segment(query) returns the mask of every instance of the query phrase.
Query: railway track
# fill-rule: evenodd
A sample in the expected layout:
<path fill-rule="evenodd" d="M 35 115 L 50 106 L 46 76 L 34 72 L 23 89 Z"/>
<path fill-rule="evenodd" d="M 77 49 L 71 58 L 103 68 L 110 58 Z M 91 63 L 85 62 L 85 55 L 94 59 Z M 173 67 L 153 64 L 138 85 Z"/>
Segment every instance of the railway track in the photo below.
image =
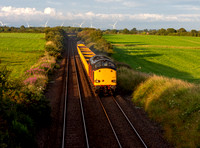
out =
<path fill-rule="evenodd" d="M 68 43 L 68 54 L 67 67 L 66 86 L 64 106 L 63 121 L 62 143 L 62 148 L 69 147 L 89 147 L 88 139 L 87 137 L 87 133 L 83 108 L 81 95 L 80 92 L 79 80 L 77 74 L 77 68 L 74 53 L 72 46 L 72 42 L 70 38 L 70 40 Z"/>
<path fill-rule="evenodd" d="M 112 128 L 113 132 L 117 139 L 120 147 L 142 147 L 147 148 L 147 146 L 146 144 L 138 132 L 129 119 L 125 113 L 120 105 L 113 96 L 108 96 L 110 97 L 98 97 L 98 99 L 100 103 L 109 122 Z"/>

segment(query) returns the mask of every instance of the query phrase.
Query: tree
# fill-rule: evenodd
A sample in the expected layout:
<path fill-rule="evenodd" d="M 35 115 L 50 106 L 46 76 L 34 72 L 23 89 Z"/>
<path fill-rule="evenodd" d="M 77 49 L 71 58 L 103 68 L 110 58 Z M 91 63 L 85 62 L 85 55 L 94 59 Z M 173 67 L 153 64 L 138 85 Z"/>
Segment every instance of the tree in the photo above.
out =
<path fill-rule="evenodd" d="M 124 34 L 129 34 L 131 32 L 126 28 L 121 32 Z"/>
<path fill-rule="evenodd" d="M 149 29 L 144 29 L 144 33 L 145 31 L 147 34 L 148 30 Z"/>
<path fill-rule="evenodd" d="M 166 35 L 167 33 L 166 34 L 166 29 L 161 28 L 161 29 L 158 30 L 157 34 L 160 35 Z"/>
<path fill-rule="evenodd" d="M 5 26 L 4 28 L 4 32 L 8 32 L 11 31 L 10 27 Z"/>
<path fill-rule="evenodd" d="M 198 31 L 196 30 L 191 30 L 191 35 L 194 36 L 198 36 Z"/>
<path fill-rule="evenodd" d="M 187 32 L 186 29 L 182 28 L 181 27 L 178 31 L 179 33 L 183 33 Z"/>
<path fill-rule="evenodd" d="M 169 28 L 165 31 L 167 31 L 167 34 L 172 34 L 178 32 L 173 28 Z"/>
<path fill-rule="evenodd" d="M 155 29 L 151 30 L 149 30 L 149 34 L 152 35 L 156 35 L 157 34 L 157 30 Z"/>
<path fill-rule="evenodd" d="M 24 31 L 25 30 L 25 26 L 23 24 L 20 28 L 20 30 Z"/>
<path fill-rule="evenodd" d="M 137 34 L 137 30 L 138 29 L 134 28 L 132 29 L 131 29 L 130 33 L 133 34 Z"/>
<path fill-rule="evenodd" d="M 117 30 L 115 29 L 114 29 L 109 32 L 112 34 L 117 34 Z"/>

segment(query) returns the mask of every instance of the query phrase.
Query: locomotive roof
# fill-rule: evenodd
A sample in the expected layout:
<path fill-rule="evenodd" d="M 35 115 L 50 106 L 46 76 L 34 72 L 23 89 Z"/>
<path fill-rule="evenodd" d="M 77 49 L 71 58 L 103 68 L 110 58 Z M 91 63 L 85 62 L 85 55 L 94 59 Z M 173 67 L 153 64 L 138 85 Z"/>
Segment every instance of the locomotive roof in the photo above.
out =
<path fill-rule="evenodd" d="M 86 44 L 82 41 L 78 41 L 77 44 Z"/>
<path fill-rule="evenodd" d="M 92 57 L 91 57 L 89 61 L 90 61 L 91 65 L 92 65 L 100 61 L 111 61 L 111 62 L 113 61 L 109 58 L 105 56 L 101 55 L 96 55 Z"/>

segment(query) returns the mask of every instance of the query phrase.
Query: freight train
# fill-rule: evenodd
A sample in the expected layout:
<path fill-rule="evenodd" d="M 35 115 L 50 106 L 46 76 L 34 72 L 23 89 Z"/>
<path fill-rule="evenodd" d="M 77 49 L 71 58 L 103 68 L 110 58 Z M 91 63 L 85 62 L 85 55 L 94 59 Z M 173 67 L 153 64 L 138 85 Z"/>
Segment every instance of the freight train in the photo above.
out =
<path fill-rule="evenodd" d="M 105 94 L 107 94 L 115 92 L 116 86 L 116 66 L 114 62 L 109 58 L 106 56 L 101 55 L 97 55 L 93 52 L 87 47 L 86 47 L 84 43 L 79 41 L 78 43 L 77 41 L 77 50 L 81 60 L 84 66 L 86 72 L 90 80 L 94 87 L 96 93 L 98 93 L 102 92 Z"/>

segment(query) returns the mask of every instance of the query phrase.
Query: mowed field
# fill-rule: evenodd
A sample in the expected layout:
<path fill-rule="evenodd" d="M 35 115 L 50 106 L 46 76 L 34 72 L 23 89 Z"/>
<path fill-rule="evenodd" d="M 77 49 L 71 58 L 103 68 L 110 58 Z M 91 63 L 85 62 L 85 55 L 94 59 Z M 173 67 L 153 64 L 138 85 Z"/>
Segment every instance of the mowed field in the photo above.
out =
<path fill-rule="evenodd" d="M 24 73 L 24 71 L 29 69 L 34 63 L 36 63 L 40 56 L 44 54 L 45 38 L 44 40 L 45 34 L 39 33 L 0 33 L 0 62 L 1 60 L 0 66 L 6 65 L 8 69 L 12 71 L 12 72 L 10 76 L 12 78 L 16 78 L 20 76 Z"/>
<path fill-rule="evenodd" d="M 163 75 L 168 77 L 172 77 L 184 80 L 191 82 L 200 83 L 200 38 L 196 37 L 172 36 L 162 36 L 140 35 L 104 35 L 104 38 L 110 42 L 114 45 L 114 51 L 113 58 L 118 61 L 126 63 L 130 65 L 134 69 L 147 73 L 154 73 L 158 75 Z"/>

